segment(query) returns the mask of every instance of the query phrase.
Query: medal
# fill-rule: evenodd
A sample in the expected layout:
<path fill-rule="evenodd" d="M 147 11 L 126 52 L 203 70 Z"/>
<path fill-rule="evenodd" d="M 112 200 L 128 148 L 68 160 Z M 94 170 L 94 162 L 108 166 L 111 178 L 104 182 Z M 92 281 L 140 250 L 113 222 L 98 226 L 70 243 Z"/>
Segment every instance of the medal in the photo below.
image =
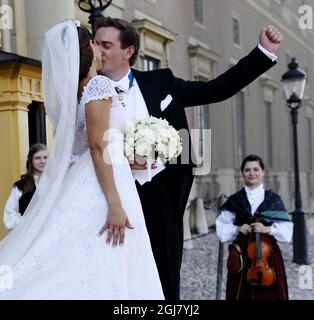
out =
<path fill-rule="evenodd" d="M 122 95 L 118 95 L 118 99 L 124 108 L 126 107 L 124 101 L 124 96 Z"/>
<path fill-rule="evenodd" d="M 114 88 L 118 94 L 118 99 L 120 103 L 121 103 L 124 108 L 126 108 L 125 102 L 124 101 L 124 97 L 123 93 L 125 93 L 128 91 L 124 89 L 122 89 L 118 86 Z M 131 69 L 128 75 L 129 83 L 129 91 L 134 85 L 134 77 L 132 72 Z"/>

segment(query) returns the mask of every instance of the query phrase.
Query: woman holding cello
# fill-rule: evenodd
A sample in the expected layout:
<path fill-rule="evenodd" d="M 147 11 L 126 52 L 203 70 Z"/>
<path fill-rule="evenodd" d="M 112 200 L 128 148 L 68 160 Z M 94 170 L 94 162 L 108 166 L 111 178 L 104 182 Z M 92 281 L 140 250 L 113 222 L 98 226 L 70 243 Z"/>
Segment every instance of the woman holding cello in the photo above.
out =
<path fill-rule="evenodd" d="M 290 242 L 292 237 L 293 225 L 279 195 L 270 190 L 265 190 L 263 184 L 264 171 L 265 167 L 261 158 L 256 155 L 249 155 L 242 161 L 241 172 L 245 183 L 244 188 L 232 195 L 220 209 L 220 214 L 216 221 L 216 229 L 218 237 L 221 242 L 234 241 L 229 247 L 229 255 L 227 264 L 228 270 L 226 290 L 226 300 L 288 300 L 288 290 L 285 269 L 280 249 L 277 242 Z"/>

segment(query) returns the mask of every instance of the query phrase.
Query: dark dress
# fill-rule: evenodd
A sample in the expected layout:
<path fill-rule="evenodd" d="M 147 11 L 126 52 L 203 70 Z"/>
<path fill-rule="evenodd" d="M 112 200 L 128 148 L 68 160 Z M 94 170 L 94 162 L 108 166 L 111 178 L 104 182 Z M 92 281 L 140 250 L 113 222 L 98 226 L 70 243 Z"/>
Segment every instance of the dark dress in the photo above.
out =
<path fill-rule="evenodd" d="M 260 234 L 260 239 L 265 241 L 271 248 L 271 256 L 267 258 L 267 261 L 275 273 L 275 281 L 269 286 L 254 286 L 248 283 L 247 278 L 247 270 L 252 266 L 252 261 L 247 253 L 249 242 L 255 241 L 255 233 L 245 235 L 240 233 L 235 241 L 241 248 L 244 265 L 243 272 L 237 273 L 228 272 L 226 288 L 226 300 L 288 300 L 288 289 L 285 269 L 282 254 L 275 238 L 268 234 Z M 265 198 L 256 211 L 259 213 L 259 221 L 266 226 L 270 226 L 273 222 L 280 221 L 291 221 L 279 195 L 270 190 L 265 190 Z M 231 196 L 221 208 L 221 210 L 227 210 L 235 213 L 235 225 L 240 226 L 244 224 L 250 224 L 256 221 L 257 215 L 252 216 L 250 204 L 246 196 L 245 189 L 243 189 Z M 239 289 L 239 296 L 237 297 Z"/>
<path fill-rule="evenodd" d="M 33 186 L 34 186 L 32 190 L 28 192 L 24 192 L 24 191 L 26 184 L 26 180 L 27 179 L 23 178 L 22 179 L 14 183 L 14 187 L 16 187 L 22 192 L 22 196 L 21 197 L 19 200 L 19 213 L 23 216 L 24 213 L 34 194 L 36 190 L 36 187 L 34 179 L 33 182 Z"/>

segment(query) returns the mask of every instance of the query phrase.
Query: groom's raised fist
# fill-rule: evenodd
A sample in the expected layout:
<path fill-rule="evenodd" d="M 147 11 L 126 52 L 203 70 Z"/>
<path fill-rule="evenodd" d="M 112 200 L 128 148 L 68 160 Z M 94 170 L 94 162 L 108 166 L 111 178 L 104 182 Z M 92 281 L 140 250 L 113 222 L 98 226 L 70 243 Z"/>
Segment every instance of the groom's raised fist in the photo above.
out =
<path fill-rule="evenodd" d="M 278 50 L 284 38 L 282 34 L 278 31 L 278 29 L 271 25 L 268 26 L 264 28 L 263 28 L 259 36 L 259 41 L 263 48 L 264 48 L 269 51 L 269 52 L 274 53 Z"/>

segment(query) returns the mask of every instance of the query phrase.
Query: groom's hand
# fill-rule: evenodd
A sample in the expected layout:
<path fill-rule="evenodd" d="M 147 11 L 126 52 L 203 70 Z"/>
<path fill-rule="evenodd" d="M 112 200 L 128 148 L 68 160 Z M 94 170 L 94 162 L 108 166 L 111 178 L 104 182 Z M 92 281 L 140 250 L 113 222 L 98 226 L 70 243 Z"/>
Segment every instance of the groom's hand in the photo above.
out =
<path fill-rule="evenodd" d="M 284 38 L 282 34 L 278 31 L 278 29 L 271 25 L 267 27 L 263 28 L 259 36 L 259 41 L 262 47 L 269 51 L 269 52 L 274 53 L 278 50 Z"/>

